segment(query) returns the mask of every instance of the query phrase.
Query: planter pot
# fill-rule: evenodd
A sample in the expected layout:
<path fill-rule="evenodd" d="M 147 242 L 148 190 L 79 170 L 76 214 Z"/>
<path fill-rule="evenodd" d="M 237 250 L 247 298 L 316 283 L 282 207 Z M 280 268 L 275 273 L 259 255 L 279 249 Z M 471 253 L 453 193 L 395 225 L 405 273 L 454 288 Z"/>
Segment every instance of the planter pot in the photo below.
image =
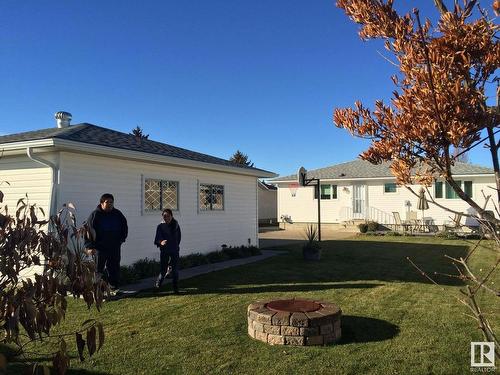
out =
<path fill-rule="evenodd" d="M 303 249 L 303 256 L 304 260 L 311 261 L 316 261 L 320 260 L 321 256 L 321 249 L 318 247 L 312 247 L 304 246 Z"/>

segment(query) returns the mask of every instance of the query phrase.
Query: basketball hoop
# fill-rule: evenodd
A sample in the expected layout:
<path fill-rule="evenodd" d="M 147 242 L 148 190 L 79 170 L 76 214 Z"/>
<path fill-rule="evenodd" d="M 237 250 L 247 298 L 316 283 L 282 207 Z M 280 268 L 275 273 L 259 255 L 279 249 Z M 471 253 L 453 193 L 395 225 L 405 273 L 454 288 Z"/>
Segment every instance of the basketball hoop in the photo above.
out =
<path fill-rule="evenodd" d="M 299 186 L 299 183 L 297 182 L 291 182 L 293 183 L 289 183 L 288 186 L 289 189 L 292 197 L 295 197 L 296 195 L 297 190 Z"/>
<path fill-rule="evenodd" d="M 306 179 L 307 171 L 304 167 L 300 167 L 297 172 L 297 177 L 298 183 L 302 186 L 306 186 Z"/>

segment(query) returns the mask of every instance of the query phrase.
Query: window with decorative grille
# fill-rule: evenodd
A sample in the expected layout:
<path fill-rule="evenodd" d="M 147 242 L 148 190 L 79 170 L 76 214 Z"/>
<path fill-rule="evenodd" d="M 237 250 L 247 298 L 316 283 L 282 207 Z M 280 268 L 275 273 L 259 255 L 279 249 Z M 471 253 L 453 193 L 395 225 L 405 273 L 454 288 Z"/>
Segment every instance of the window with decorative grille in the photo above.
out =
<path fill-rule="evenodd" d="M 179 183 L 175 181 L 169 181 L 157 179 L 144 179 L 144 205 L 145 211 L 160 211 L 166 208 L 169 208 L 173 210 L 178 210 L 178 191 Z"/>
<path fill-rule="evenodd" d="M 220 185 L 206 184 L 199 184 L 199 209 L 203 211 L 214 210 L 224 210 L 224 186 Z"/>

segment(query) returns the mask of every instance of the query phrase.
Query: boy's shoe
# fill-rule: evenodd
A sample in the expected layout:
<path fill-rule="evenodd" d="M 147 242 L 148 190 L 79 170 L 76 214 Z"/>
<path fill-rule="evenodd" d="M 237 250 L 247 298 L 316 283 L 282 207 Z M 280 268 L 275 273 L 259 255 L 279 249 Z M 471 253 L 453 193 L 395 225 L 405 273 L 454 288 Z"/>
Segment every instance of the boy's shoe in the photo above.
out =
<path fill-rule="evenodd" d="M 159 275 L 155 282 L 155 288 L 157 288 L 157 289 L 161 287 L 163 281 L 163 277 L 162 279 L 161 275 Z"/>
<path fill-rule="evenodd" d="M 167 271 L 165 277 L 168 278 L 172 278 L 172 267 L 170 266 L 168 266 Z"/>

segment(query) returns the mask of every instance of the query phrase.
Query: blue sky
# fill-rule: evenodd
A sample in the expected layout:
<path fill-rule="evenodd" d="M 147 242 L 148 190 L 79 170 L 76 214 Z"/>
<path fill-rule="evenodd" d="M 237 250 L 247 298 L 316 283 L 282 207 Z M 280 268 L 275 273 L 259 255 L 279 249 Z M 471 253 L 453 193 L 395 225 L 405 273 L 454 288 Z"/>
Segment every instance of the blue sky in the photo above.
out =
<path fill-rule="evenodd" d="M 247 154 L 257 167 L 285 175 L 294 173 L 301 164 L 309 170 L 351 160 L 367 147 L 367 141 L 351 137 L 346 131 L 334 127 L 332 119 L 333 108 L 351 106 L 358 99 L 371 106 L 376 99 L 388 100 L 394 88 L 389 78 L 394 72 L 393 67 L 378 54 L 386 52 L 380 42 L 362 42 L 357 35 L 357 28 L 331 0 L 291 0 L 93 1 L 31 1 L 3 0 L 0 9 L 0 133 L 7 134 L 55 126 L 54 113 L 61 110 L 73 113 L 73 123 L 87 122 L 129 133 L 137 124 L 155 140 L 228 159 L 238 149 Z M 409 8 L 418 4 L 422 14 L 437 15 L 431 1 L 400 1 Z M 470 153 L 471 162 L 489 166 L 487 152 L 480 148 Z"/>

